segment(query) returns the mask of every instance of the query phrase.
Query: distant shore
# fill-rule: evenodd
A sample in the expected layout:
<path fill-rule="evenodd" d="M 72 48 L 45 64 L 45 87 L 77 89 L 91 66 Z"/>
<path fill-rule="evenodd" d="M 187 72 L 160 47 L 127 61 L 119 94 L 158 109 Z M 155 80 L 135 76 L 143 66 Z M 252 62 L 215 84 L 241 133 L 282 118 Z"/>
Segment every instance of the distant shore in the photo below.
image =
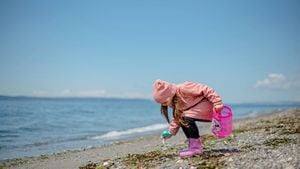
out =
<path fill-rule="evenodd" d="M 180 130 L 178 135 L 167 141 L 166 145 L 162 144 L 159 138 L 159 133 L 149 136 L 145 136 L 108 145 L 75 151 L 69 151 L 48 155 L 42 155 L 38 157 L 29 157 L 18 159 L 0 161 L 0 168 L 28 168 L 32 169 L 45 168 L 45 169 L 56 168 L 72 169 L 77 168 L 87 169 L 96 168 L 188 168 L 254 168 L 300 168 L 300 163 L 299 159 L 300 153 L 300 109 L 290 109 L 284 111 L 271 113 L 253 118 L 239 119 L 234 122 L 234 132 L 232 137 L 225 139 L 217 139 L 210 134 L 209 128 L 210 124 L 208 123 L 200 129 L 205 148 L 203 154 L 189 159 L 180 159 L 177 154 L 179 150 L 186 147 L 186 139 Z"/>

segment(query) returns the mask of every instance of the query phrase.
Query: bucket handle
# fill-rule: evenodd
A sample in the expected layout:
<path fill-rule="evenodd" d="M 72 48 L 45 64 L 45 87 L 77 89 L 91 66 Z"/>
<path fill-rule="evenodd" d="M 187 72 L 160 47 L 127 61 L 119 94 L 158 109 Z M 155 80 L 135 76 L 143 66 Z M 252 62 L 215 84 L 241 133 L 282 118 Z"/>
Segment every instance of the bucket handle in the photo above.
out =
<path fill-rule="evenodd" d="M 221 117 L 227 117 L 231 116 L 231 113 L 232 111 L 230 107 L 224 105 L 222 110 L 221 109 L 220 113 L 216 112 L 216 111 L 213 107 L 213 113 L 214 115 L 212 116 L 218 120 L 220 120 Z M 228 109 L 230 113 L 226 114 L 228 115 L 222 116 L 221 112 L 223 109 Z"/>

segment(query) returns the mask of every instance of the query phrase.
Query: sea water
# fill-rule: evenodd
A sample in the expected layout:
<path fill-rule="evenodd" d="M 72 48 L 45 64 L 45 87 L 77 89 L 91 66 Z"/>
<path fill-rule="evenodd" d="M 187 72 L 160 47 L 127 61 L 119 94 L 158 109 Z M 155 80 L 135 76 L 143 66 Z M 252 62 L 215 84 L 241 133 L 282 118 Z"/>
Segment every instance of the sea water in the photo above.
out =
<path fill-rule="evenodd" d="M 155 133 L 159 133 L 168 127 L 168 125 L 160 113 L 160 109 L 159 105 L 151 100 L 139 99 L 120 99 L 98 98 L 41 98 L 19 97 L 0 97 L 0 160 L 26 157 L 27 156 L 35 156 L 66 151 L 86 148 L 108 144 L 123 140 Z M 229 104 L 233 110 L 234 118 L 253 117 L 258 115 L 281 110 L 300 107 L 300 103 L 282 103 L 280 104 Z"/>

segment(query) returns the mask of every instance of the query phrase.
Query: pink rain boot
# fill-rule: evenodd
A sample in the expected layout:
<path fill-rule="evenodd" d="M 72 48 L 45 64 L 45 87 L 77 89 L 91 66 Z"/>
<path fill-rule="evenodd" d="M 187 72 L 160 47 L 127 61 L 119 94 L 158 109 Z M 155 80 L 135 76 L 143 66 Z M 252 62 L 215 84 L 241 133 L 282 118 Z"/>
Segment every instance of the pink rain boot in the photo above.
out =
<path fill-rule="evenodd" d="M 190 148 L 191 142 L 190 144 L 191 140 L 190 142 L 191 139 L 188 139 L 188 148 L 180 151 L 179 153 L 182 153 L 188 151 Z"/>
<path fill-rule="evenodd" d="M 200 138 L 196 139 L 190 138 L 189 141 L 189 149 L 187 151 L 183 151 L 179 153 L 180 157 L 183 158 L 191 157 L 195 155 L 200 154 L 203 152 L 202 146 Z"/>

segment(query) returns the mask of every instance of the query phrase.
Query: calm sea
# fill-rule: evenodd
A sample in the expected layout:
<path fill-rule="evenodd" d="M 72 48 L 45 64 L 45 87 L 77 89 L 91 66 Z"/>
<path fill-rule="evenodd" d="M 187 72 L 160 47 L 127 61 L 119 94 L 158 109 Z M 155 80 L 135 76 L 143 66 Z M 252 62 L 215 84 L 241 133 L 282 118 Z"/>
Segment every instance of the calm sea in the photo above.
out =
<path fill-rule="evenodd" d="M 132 99 L 106 99 L 60 98 L 38 98 L 16 97 L 0 97 L 0 160 L 18 158 L 29 156 L 35 156 L 43 154 L 48 154 L 70 150 L 86 148 L 97 146 L 135 137 L 149 134 L 163 130 L 168 126 L 161 115 L 159 105 L 150 100 Z M 233 110 L 234 118 L 240 118 L 259 115 L 273 111 L 277 111 L 290 108 L 300 108 L 300 103 L 282 103 L 280 104 L 228 104 Z"/>

